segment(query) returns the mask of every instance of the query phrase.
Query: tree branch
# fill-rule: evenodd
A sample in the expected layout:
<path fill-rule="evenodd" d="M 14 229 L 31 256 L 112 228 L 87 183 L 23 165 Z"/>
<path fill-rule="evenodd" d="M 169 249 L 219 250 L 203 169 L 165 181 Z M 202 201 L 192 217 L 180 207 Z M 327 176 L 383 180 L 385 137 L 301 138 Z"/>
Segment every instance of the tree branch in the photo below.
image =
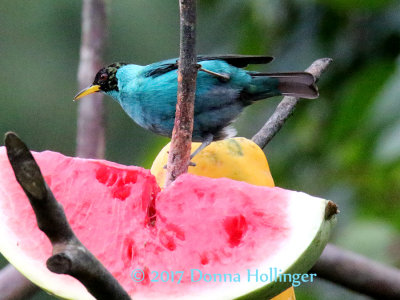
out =
<path fill-rule="evenodd" d="M 98 299 L 131 299 L 115 279 L 79 241 L 68 224 L 62 207 L 56 200 L 46 184 L 37 165 L 28 149 L 18 137 L 13 134 L 7 134 L 6 141 L 7 152 L 18 181 L 27 195 L 35 212 L 39 227 L 49 238 L 53 246 L 53 256 L 48 259 L 47 266 L 53 272 L 71 275 L 83 283 L 92 295 Z M 181 26 L 181 40 L 178 76 L 178 97 L 175 123 L 168 162 L 167 186 L 181 174 L 186 172 L 189 163 L 191 139 L 193 127 L 193 113 L 196 78 L 197 74 L 195 44 L 196 0 L 180 0 Z M 385 266 L 354 253 L 342 250 L 329 244 L 310 272 L 316 272 L 318 276 L 358 292 L 381 299 L 400 299 L 400 270 Z M 92 76 L 102 65 L 101 58 L 105 35 L 105 4 L 103 0 L 84 0 L 82 16 L 82 41 L 79 70 L 79 84 L 82 89 L 91 82 Z M 104 111 L 101 94 L 93 94 L 85 101 L 79 103 L 77 146 L 77 155 L 83 157 L 103 157 L 105 148 L 104 129 Z M 259 132 L 252 138 L 263 149 L 281 128 L 288 117 L 292 114 L 299 99 L 285 96 L 273 114 Z M 322 72 L 328 67 L 332 60 L 327 57 L 314 62 L 306 71 L 312 73 L 317 81 Z M 4 275 L 9 280 L 21 276 L 10 265 L 0 272 L 0 283 Z M 25 283 L 21 280 L 23 286 L 27 288 L 23 295 L 27 295 L 36 289 L 33 285 Z M 0 291 L 6 291 L 0 284 Z M 10 294 L 8 300 L 17 294 Z M 16 292 L 14 287 L 11 292 Z"/>
<path fill-rule="evenodd" d="M 10 264 L 1 269 L 0 274 L 0 294 L 2 300 L 9 300 L 26 299 L 34 295 L 34 294 L 40 289 L 25 277 L 17 270 Z"/>
<path fill-rule="evenodd" d="M 400 271 L 394 268 L 388 267 L 351 252 L 342 250 L 332 245 L 328 244 L 321 256 L 310 272 L 317 273 L 319 277 L 333 282 L 360 293 L 380 299 L 400 299 Z M 280 129 L 293 112 L 300 98 L 290 97 L 285 96 L 280 103 L 273 114 L 268 120 L 262 128 L 252 139 L 256 144 L 262 148 L 266 146 Z M 312 74 L 317 81 L 333 60 L 329 58 L 323 58 L 315 61 L 306 71 Z"/>
<path fill-rule="evenodd" d="M 264 148 L 271 140 L 275 135 L 282 127 L 285 122 L 290 116 L 293 112 L 300 98 L 285 96 L 282 101 L 281 101 L 272 115 L 258 133 L 254 135 L 252 139 L 260 148 Z M 310 67 L 305 70 L 310 73 L 314 76 L 317 82 L 321 75 L 330 64 L 333 60 L 330 58 L 321 58 L 312 63 Z"/>
<path fill-rule="evenodd" d="M 84 0 L 82 10 L 82 26 L 80 56 L 78 78 L 80 89 L 87 87 L 93 79 L 93 74 L 96 74 L 103 64 L 102 59 L 107 22 L 106 17 L 105 0 Z M 94 93 L 86 97 L 85 101 L 79 101 L 78 114 L 77 143 L 76 155 L 80 157 L 89 158 L 103 158 L 105 151 L 104 106 L 102 101 L 103 97 L 101 93 Z"/>
<path fill-rule="evenodd" d="M 328 244 L 317 262 L 310 271 L 310 273 L 317 273 L 318 277 L 322 278 L 363 294 L 379 299 L 400 299 L 400 270 L 395 268 L 384 265 L 371 260 L 358 254 L 338 248 L 330 244 Z"/>
<path fill-rule="evenodd" d="M 82 89 L 88 85 L 92 79 L 94 73 L 98 71 L 103 64 L 101 59 L 103 51 L 106 32 L 106 19 L 105 4 L 104 0 L 84 0 L 82 10 L 82 32 L 78 78 L 80 88 Z M 102 96 L 99 92 L 95 94 L 88 95 L 86 101 L 79 101 L 78 114 L 77 145 L 76 153 L 78 157 L 95 158 L 103 158 L 105 150 L 104 108 L 102 101 Z M 0 271 L 0 290 L 2 297 L 9 293 L 11 297 L 3 299 L 15 299 L 22 298 L 31 294 L 34 289 L 31 283 L 12 266 L 9 266 Z M 10 286 L 10 282 L 15 283 Z M 14 298 L 13 295 L 19 295 Z"/>
<path fill-rule="evenodd" d="M 8 157 L 18 182 L 21 186 L 28 198 L 36 216 L 39 229 L 43 231 L 49 239 L 53 247 L 53 255 L 47 261 L 47 268 L 54 273 L 65 274 L 72 276 L 81 282 L 96 299 L 130 299 L 129 295 L 127 294 L 117 281 L 78 239 L 72 230 L 66 218 L 62 205 L 57 202 L 54 196 L 44 180 L 40 170 L 28 148 L 14 133 L 6 133 L 5 143 Z"/>
<path fill-rule="evenodd" d="M 166 187 L 180 175 L 187 172 L 189 163 L 193 128 L 194 105 L 197 71 L 197 61 L 195 45 L 196 7 L 196 0 L 179 0 L 180 8 L 180 55 L 178 73 L 178 90 L 175 120 L 167 166 Z"/>

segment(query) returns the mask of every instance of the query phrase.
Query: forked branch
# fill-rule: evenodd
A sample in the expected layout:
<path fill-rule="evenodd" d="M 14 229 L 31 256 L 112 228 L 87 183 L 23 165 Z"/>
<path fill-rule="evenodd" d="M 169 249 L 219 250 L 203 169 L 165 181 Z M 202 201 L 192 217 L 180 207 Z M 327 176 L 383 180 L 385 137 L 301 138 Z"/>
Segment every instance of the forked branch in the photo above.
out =
<path fill-rule="evenodd" d="M 47 268 L 54 273 L 70 275 L 80 281 L 96 299 L 130 299 L 130 297 L 114 277 L 109 272 L 78 239 L 72 230 L 68 222 L 62 206 L 55 198 L 53 194 L 47 185 L 35 160 L 26 145 L 13 133 L 6 133 L 5 143 L 8 157 L 15 174 L 17 180 L 27 196 L 34 211 L 39 229 L 44 232 L 49 239 L 53 247 L 53 254 L 47 261 Z"/>

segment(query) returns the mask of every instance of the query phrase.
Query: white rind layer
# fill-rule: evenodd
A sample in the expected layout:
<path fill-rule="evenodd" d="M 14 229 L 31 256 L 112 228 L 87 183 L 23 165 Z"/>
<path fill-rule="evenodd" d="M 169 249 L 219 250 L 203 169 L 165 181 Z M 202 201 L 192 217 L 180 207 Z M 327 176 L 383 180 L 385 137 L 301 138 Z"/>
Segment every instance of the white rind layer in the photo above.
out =
<path fill-rule="evenodd" d="M 270 268 L 282 269 L 282 273 L 306 273 L 311 268 L 313 263 L 318 259 L 328 240 L 331 227 L 335 222 L 335 216 L 330 220 L 325 220 L 325 210 L 329 200 L 311 196 L 302 192 L 290 191 L 289 205 L 288 210 L 288 219 L 290 222 L 291 232 L 289 236 L 285 238 L 285 242 L 275 254 L 269 257 L 258 266 L 254 266 L 253 271 L 257 269 L 261 272 L 269 273 Z M 247 273 L 243 273 L 240 282 L 224 283 L 214 288 L 205 289 L 203 284 L 202 288 L 180 297 L 175 295 L 170 296 L 164 295 L 157 297 L 151 297 L 151 299 L 168 300 L 172 299 L 181 300 L 185 299 L 198 300 L 208 299 L 213 300 L 229 300 L 244 296 L 243 299 L 247 297 L 254 299 L 268 299 L 287 288 L 289 284 L 282 284 L 269 281 L 265 282 L 256 282 L 252 280 L 247 280 Z M 134 298 L 140 300 L 150 299 L 148 295 L 135 294 Z M 259 295 L 246 295 L 262 288 Z"/>
<path fill-rule="evenodd" d="M 291 191 L 288 209 L 288 218 L 291 230 L 289 236 L 285 237 L 285 243 L 271 256 L 258 266 L 254 266 L 252 270 L 267 271 L 271 268 L 276 268 L 283 272 L 289 271 L 293 273 L 307 272 L 312 265 L 319 256 L 326 244 L 330 230 L 335 218 L 325 221 L 325 209 L 328 201 L 320 198 L 310 196 L 304 193 Z M 15 235 L 5 224 L 7 217 L 0 207 L 0 250 L 6 258 L 12 261 L 14 266 L 37 285 L 42 286 L 44 277 L 46 287 L 51 287 L 53 293 L 60 297 L 68 299 L 89 300 L 94 299 L 78 281 L 71 278 L 66 289 L 66 276 L 52 273 L 42 264 L 29 258 L 18 246 L 19 242 Z M 135 294 L 134 299 L 219 299 L 233 299 L 253 292 L 253 297 L 249 295 L 251 299 L 264 298 L 268 295 L 273 295 L 283 290 L 287 285 L 279 287 L 277 283 L 248 281 L 245 273 L 243 273 L 240 283 L 225 283 L 205 289 L 205 285 L 201 285 L 201 289 L 193 290 L 181 297 L 164 295 L 147 295 Z M 12 201 L 11 196 L 0 187 L 0 197 L 6 197 L 1 201 Z M 18 256 L 18 260 L 12 259 Z"/>
<path fill-rule="evenodd" d="M 93 296 L 87 292 L 86 288 L 77 280 L 71 277 L 66 289 L 66 275 L 61 275 L 53 273 L 46 268 L 47 267 L 37 260 L 33 260 L 18 246 L 20 242 L 16 234 L 14 234 L 6 224 L 6 221 L 8 217 L 0 207 L 0 251 L 6 259 L 12 262 L 13 266 L 34 283 L 39 286 L 45 289 L 45 286 L 53 288 L 50 293 L 53 293 L 60 297 L 68 299 L 91 300 L 96 300 Z M 12 203 L 12 198 L 0 185 L 0 196 L 4 202 Z M 47 279 L 44 287 L 43 283 L 43 278 Z M 52 255 L 49 252 L 49 257 Z"/>

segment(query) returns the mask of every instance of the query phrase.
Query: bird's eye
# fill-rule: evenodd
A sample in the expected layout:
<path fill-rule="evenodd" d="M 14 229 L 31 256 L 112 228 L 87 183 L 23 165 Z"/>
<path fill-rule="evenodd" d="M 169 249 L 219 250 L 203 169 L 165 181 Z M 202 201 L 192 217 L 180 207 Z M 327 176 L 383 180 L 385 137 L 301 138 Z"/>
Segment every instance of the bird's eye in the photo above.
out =
<path fill-rule="evenodd" d="M 100 81 L 106 81 L 108 78 L 108 74 L 106 73 L 102 73 L 100 76 Z"/>

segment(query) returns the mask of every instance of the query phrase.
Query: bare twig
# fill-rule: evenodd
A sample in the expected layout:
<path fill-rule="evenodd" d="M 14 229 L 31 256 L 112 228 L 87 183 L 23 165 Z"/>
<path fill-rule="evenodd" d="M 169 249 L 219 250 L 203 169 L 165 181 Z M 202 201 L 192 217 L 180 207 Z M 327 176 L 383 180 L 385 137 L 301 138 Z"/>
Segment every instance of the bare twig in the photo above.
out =
<path fill-rule="evenodd" d="M 78 76 L 79 86 L 82 89 L 89 85 L 93 79 L 93 75 L 102 67 L 102 56 L 106 31 L 106 19 L 105 0 L 84 0 L 82 11 L 82 26 L 81 41 L 80 58 Z M 91 158 L 103 158 L 105 150 L 104 107 L 102 99 L 103 97 L 101 93 L 95 93 L 87 96 L 85 101 L 80 101 L 78 111 L 77 146 L 76 154 L 80 157 Z"/>
<path fill-rule="evenodd" d="M 167 166 L 166 187 L 180 175 L 187 172 L 190 158 L 191 142 L 192 138 L 193 124 L 194 104 L 197 72 L 195 42 L 196 10 L 196 0 L 180 0 L 180 55 L 178 73 L 178 91 L 175 121 L 172 137 L 171 145 L 169 153 Z"/>
<path fill-rule="evenodd" d="M 82 11 L 82 40 L 80 53 L 79 74 L 79 83 L 81 89 L 88 85 L 102 64 L 102 57 L 106 28 L 106 17 L 104 0 L 84 0 Z M 78 115 L 77 148 L 76 150 L 77 156 L 91 158 L 103 158 L 105 150 L 104 107 L 103 109 L 102 96 L 99 92 L 88 96 L 86 101 L 79 102 Z M 31 283 L 13 267 L 9 266 L 8 269 L 0 270 L 0 296 L 5 297 L 7 291 L 12 297 L 3 299 L 23 299 L 24 291 L 28 296 L 34 290 Z M 19 295 L 14 298 L 13 295 Z M 10 282 L 14 283 L 11 286 Z"/>
<path fill-rule="evenodd" d="M 28 198 L 36 216 L 39 229 L 46 234 L 53 246 L 53 254 L 47 261 L 47 268 L 54 273 L 67 274 L 74 277 L 81 282 L 96 299 L 130 299 L 129 295 L 127 294 L 117 281 L 87 249 L 77 238 L 71 228 L 66 218 L 63 208 L 56 200 L 44 180 L 40 170 L 28 148 L 14 133 L 6 134 L 5 142 L 8 157 L 18 182 L 21 186 Z"/>
<path fill-rule="evenodd" d="M 9 300 L 26 299 L 32 296 L 39 290 L 38 287 L 31 282 L 26 278 L 17 270 L 13 266 L 9 264 L 0 271 L 0 299 L 5 300 Z"/>
<path fill-rule="evenodd" d="M 318 277 L 322 278 L 343 286 L 357 292 L 379 299 L 400 299 L 400 270 L 392 267 L 386 266 L 371 260 L 358 254 L 343 250 L 332 245 L 328 244 L 321 256 L 310 272 L 317 273 Z"/>
<path fill-rule="evenodd" d="M 259 131 L 252 139 L 260 148 L 264 148 L 271 140 L 275 135 L 282 127 L 285 122 L 290 116 L 292 114 L 299 99 L 295 97 L 285 96 L 281 102 L 280 102 L 275 111 L 265 124 Z M 310 67 L 305 70 L 310 73 L 314 76 L 316 81 L 318 80 L 321 75 L 333 60 L 329 58 L 321 58 L 312 63 Z"/>

